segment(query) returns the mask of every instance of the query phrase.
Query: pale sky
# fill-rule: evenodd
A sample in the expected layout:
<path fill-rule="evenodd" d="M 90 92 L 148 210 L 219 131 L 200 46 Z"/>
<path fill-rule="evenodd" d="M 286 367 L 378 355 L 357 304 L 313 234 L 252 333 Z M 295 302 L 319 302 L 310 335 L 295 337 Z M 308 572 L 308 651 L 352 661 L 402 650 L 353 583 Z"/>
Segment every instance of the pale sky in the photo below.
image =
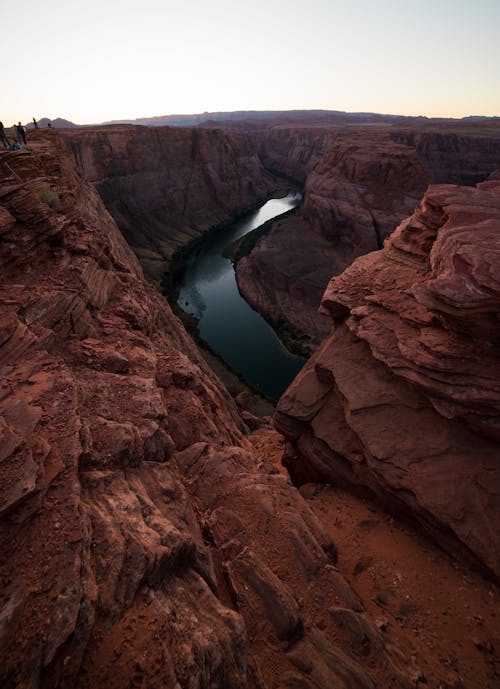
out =
<path fill-rule="evenodd" d="M 2 73 L 0 117 L 5 126 L 34 117 L 62 117 L 77 123 L 96 123 L 108 120 L 170 114 L 233 110 L 329 109 L 436 116 L 500 115 L 500 0 L 211 0 L 84 0 L 25 0 L 20 4 L 3 7 L 0 46 Z"/>

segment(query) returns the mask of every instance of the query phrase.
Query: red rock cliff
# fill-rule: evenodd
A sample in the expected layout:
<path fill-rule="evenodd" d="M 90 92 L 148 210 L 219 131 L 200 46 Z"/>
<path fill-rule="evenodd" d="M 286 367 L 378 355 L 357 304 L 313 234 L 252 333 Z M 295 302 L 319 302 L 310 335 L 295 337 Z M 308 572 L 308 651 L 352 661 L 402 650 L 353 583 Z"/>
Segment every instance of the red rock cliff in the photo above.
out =
<path fill-rule="evenodd" d="M 298 217 L 280 221 L 237 267 L 238 285 L 248 302 L 273 322 L 283 324 L 291 334 L 291 340 L 312 352 L 326 334 L 326 325 L 317 312 L 322 294 L 330 276 L 341 272 L 357 257 L 382 246 L 383 239 L 417 206 L 428 183 L 432 181 L 472 184 L 483 180 L 500 165 L 500 126 L 497 122 L 430 125 L 415 125 L 401 129 L 384 125 L 320 128 L 277 128 L 254 134 L 263 163 L 273 170 L 304 181 L 304 197 Z"/>
<path fill-rule="evenodd" d="M 283 162 L 283 143 L 287 129 L 268 132 L 265 141 L 268 151 L 264 160 L 300 178 L 301 174 L 306 176 L 303 202 L 297 216 L 279 221 L 267 236 L 256 245 L 252 252 L 237 264 L 238 285 L 248 302 L 272 321 L 285 324 L 292 333 L 291 339 L 312 352 L 328 332 L 328 323 L 317 313 L 321 296 L 332 273 L 340 273 L 358 256 L 378 248 L 383 240 L 417 204 L 430 178 L 412 147 L 394 143 L 386 134 L 362 130 L 311 130 L 289 135 L 289 165 Z M 273 146 L 278 148 L 272 159 Z"/>
<path fill-rule="evenodd" d="M 7 155 L 0 182 L 0 263 L 2 270 L 0 318 L 0 552 L 0 684 L 7 689 L 166 687 L 256 688 L 373 689 L 374 685 L 409 687 L 407 661 L 388 646 L 335 566 L 335 546 L 298 491 L 255 453 L 244 435 L 248 432 L 233 403 L 203 361 L 164 299 L 144 280 L 140 266 L 92 186 L 79 177 L 58 132 L 39 132 L 31 138 L 29 149 Z"/>
<path fill-rule="evenodd" d="M 472 185 L 487 178 L 487 176 L 500 167 L 500 123 L 496 120 L 474 122 L 427 125 L 415 125 L 410 128 L 394 128 L 390 134 L 392 140 L 414 148 L 422 163 L 430 171 L 432 182 Z"/>
<path fill-rule="evenodd" d="M 68 130 L 62 132 L 81 174 L 96 187 L 109 211 L 140 260 L 147 277 L 158 285 L 167 268 L 173 253 L 209 229 L 226 222 L 263 202 L 273 191 L 275 183 L 260 162 L 255 145 L 247 134 L 218 130 L 172 127 L 140 127 L 124 125 Z"/>
<path fill-rule="evenodd" d="M 498 313 L 500 301 L 500 182 L 491 180 L 476 187 L 430 186 L 419 209 L 387 240 L 384 249 L 358 259 L 344 273 L 330 282 L 322 301 L 323 310 L 334 319 L 334 332 L 313 356 L 279 402 L 275 424 L 290 440 L 286 463 L 298 484 L 315 476 L 368 493 L 390 507 L 415 517 L 445 548 L 499 576 L 500 532 L 500 374 Z"/>

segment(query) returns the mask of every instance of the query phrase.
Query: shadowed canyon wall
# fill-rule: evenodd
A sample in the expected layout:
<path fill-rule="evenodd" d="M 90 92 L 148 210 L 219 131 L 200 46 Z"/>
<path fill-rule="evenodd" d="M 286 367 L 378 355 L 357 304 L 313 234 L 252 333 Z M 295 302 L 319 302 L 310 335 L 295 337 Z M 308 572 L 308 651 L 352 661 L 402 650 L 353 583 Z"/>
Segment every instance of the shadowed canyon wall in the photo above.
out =
<path fill-rule="evenodd" d="M 413 147 L 424 165 L 430 171 L 432 182 L 472 185 L 485 179 L 499 167 L 500 155 L 500 126 L 498 122 L 490 121 L 488 123 L 474 122 L 450 125 L 418 126 L 406 129 L 394 128 L 390 135 L 394 141 Z"/>
<path fill-rule="evenodd" d="M 328 331 L 328 322 L 318 314 L 318 305 L 329 278 L 345 269 L 357 257 L 382 246 L 383 239 L 414 209 L 430 181 L 470 184 L 480 181 L 500 165 L 500 125 L 494 122 L 397 125 L 390 126 L 381 122 L 368 126 L 275 126 L 257 130 L 241 122 L 238 131 L 209 128 L 145 127 L 125 125 L 63 131 L 80 173 L 93 184 L 141 262 L 147 277 L 159 286 L 175 252 L 191 243 L 210 229 L 227 222 L 267 199 L 278 186 L 277 178 L 291 179 L 304 185 L 304 197 L 299 213 L 278 223 L 237 266 L 238 285 L 246 300 L 287 336 L 287 341 L 305 353 L 313 351 Z"/>
<path fill-rule="evenodd" d="M 247 134 L 217 130 L 173 127 L 152 128 L 122 125 L 105 127 L 65 130 L 63 136 L 72 153 L 78 169 L 85 179 L 93 183 L 128 242 L 139 258 L 147 277 L 158 285 L 168 268 L 173 253 L 210 229 L 224 223 L 264 202 L 271 194 L 277 183 L 265 170 L 257 154 L 256 146 Z"/>

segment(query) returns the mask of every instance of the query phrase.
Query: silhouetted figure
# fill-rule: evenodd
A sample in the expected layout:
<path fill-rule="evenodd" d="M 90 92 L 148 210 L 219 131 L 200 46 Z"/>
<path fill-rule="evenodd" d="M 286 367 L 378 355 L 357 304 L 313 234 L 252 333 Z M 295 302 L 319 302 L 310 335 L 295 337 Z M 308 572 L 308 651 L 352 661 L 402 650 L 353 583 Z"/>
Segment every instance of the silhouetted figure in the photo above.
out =
<path fill-rule="evenodd" d="M 49 122 L 48 121 L 47 126 L 48 128 L 52 128 L 52 124 Z"/>
<path fill-rule="evenodd" d="M 18 122 L 18 124 L 16 128 L 17 130 L 17 138 L 19 142 L 20 143 L 24 143 L 25 146 L 26 144 L 26 136 L 24 128 L 21 124 L 21 122 Z"/>
<path fill-rule="evenodd" d="M 35 118 L 36 117 L 33 117 L 33 121 L 35 129 L 38 129 L 38 124 Z"/>
<path fill-rule="evenodd" d="M 7 149 L 9 146 L 9 142 L 5 134 L 3 122 L 0 122 L 0 140 L 4 145 Z"/>
<path fill-rule="evenodd" d="M 12 138 L 14 142 L 16 142 L 18 141 L 17 134 L 17 128 L 16 124 L 13 124 L 12 127 Z"/>

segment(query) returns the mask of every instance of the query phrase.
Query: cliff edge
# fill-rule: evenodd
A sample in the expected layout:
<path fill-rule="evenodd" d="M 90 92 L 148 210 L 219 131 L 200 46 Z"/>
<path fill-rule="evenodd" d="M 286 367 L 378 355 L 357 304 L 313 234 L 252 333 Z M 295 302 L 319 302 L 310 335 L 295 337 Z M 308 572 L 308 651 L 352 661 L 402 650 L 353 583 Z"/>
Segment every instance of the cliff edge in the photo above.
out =
<path fill-rule="evenodd" d="M 500 300 L 500 181 L 492 179 L 473 188 L 446 185 L 429 187 L 418 210 L 388 238 L 383 250 L 358 258 L 343 274 L 331 280 L 323 296 L 322 308 L 333 320 L 333 332 L 307 364 L 279 402 L 275 419 L 276 427 L 290 439 L 285 461 L 297 484 L 316 478 L 345 486 L 375 498 L 391 510 L 412 516 L 447 550 L 488 571 L 497 580 L 500 574 L 500 425 L 500 374 L 498 313 Z"/>

